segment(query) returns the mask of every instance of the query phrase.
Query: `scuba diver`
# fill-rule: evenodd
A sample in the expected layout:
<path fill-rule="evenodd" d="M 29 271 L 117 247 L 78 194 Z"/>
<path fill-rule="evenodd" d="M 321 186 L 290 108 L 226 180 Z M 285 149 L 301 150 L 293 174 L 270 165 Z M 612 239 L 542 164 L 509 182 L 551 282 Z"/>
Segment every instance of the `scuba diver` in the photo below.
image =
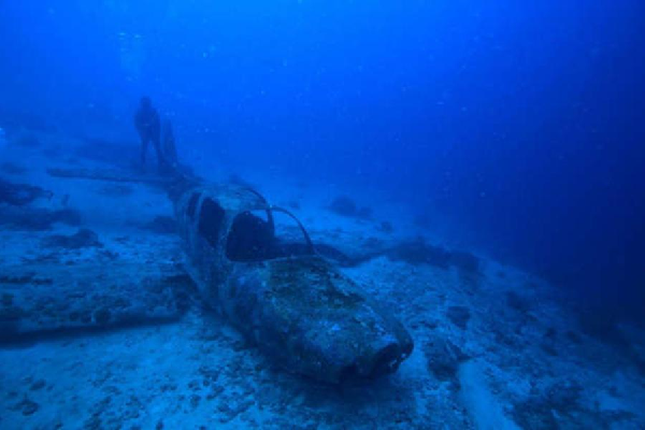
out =
<path fill-rule="evenodd" d="M 164 120 L 163 129 L 163 142 L 161 150 L 165 162 L 172 170 L 176 170 L 178 166 L 178 159 L 175 142 L 175 139 L 173 131 L 172 124 L 170 120 Z"/>
<path fill-rule="evenodd" d="M 160 173 L 166 176 L 177 176 L 190 177 L 194 176 L 192 169 L 188 166 L 180 162 L 178 157 L 175 137 L 171 121 L 168 119 L 163 120 L 163 128 L 161 150 L 164 164 L 160 168 Z"/>
<path fill-rule="evenodd" d="M 151 141 L 155 149 L 160 169 L 165 166 L 165 160 L 161 151 L 160 142 L 160 120 L 158 112 L 153 106 L 149 97 L 142 97 L 139 108 L 136 113 L 134 119 L 135 126 L 140 136 L 141 142 L 141 167 L 145 166 L 145 161 L 148 144 Z"/>

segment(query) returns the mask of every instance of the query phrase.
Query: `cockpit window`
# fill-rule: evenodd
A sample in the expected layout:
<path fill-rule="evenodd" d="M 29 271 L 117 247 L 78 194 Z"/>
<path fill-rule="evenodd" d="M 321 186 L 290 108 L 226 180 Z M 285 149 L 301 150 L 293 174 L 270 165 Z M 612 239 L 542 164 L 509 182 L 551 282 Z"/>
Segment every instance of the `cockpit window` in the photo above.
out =
<path fill-rule="evenodd" d="M 188 203 L 186 212 L 189 218 L 194 218 L 195 213 L 198 202 L 199 201 L 200 193 L 194 192 L 191 196 Z"/>
<path fill-rule="evenodd" d="M 205 198 L 203 202 L 200 214 L 198 232 L 212 247 L 216 247 L 218 242 L 219 232 L 224 218 L 225 212 L 216 202 L 209 198 Z"/>
<path fill-rule="evenodd" d="M 308 236 L 303 236 L 304 231 L 297 221 L 295 222 L 281 212 L 277 213 L 273 211 L 249 211 L 239 214 L 234 220 L 229 233 L 226 246 L 226 255 L 230 261 L 258 261 L 307 254 L 313 252 Z"/>
<path fill-rule="evenodd" d="M 235 261 L 245 261 L 262 260 L 268 258 L 275 238 L 272 223 L 266 213 L 259 211 L 245 212 L 238 215 L 234 220 L 229 233 L 226 252 L 229 259 Z"/>

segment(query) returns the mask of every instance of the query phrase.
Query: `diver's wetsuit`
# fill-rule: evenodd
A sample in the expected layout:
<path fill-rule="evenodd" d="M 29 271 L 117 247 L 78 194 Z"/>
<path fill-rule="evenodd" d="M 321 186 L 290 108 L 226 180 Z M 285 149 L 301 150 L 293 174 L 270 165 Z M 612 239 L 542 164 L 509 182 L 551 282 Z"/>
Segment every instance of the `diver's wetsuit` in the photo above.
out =
<path fill-rule="evenodd" d="M 155 149 L 160 166 L 163 166 L 165 161 L 162 154 L 160 146 L 160 121 L 158 112 L 155 109 L 148 98 L 143 98 L 139 109 L 135 115 L 134 119 L 136 128 L 139 133 L 141 140 L 141 162 L 144 166 L 148 144 L 151 140 Z"/>

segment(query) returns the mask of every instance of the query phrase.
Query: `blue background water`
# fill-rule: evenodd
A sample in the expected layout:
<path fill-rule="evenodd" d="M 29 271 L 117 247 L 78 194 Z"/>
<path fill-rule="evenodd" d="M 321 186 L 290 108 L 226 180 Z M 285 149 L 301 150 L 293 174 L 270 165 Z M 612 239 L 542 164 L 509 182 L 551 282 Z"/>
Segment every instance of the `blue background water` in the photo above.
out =
<path fill-rule="evenodd" d="M 515 1 L 243 1 L 227 2 L 163 0 L 162 1 L 0 1 L 3 24 L 0 28 L 0 109 L 5 117 L 20 112 L 43 118 L 64 130 L 113 127 L 131 131 L 131 115 L 141 94 L 149 94 L 166 115 L 173 117 L 180 136 L 207 156 L 232 166 L 261 169 L 313 181 L 349 184 L 356 189 L 378 189 L 385 198 L 411 205 L 431 223 L 448 218 L 451 234 L 500 258 L 541 273 L 580 298 L 605 303 L 610 310 L 638 317 L 645 304 L 645 205 L 645 117 L 644 2 L 636 0 L 519 2 Z"/>

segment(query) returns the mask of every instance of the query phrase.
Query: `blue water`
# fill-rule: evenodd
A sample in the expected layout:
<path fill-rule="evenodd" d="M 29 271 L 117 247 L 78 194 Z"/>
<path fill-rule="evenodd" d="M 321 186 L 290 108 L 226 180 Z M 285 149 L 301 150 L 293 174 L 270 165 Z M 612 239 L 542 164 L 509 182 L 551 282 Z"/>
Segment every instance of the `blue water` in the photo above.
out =
<path fill-rule="evenodd" d="M 412 203 L 418 213 L 439 213 L 451 223 L 453 234 L 488 251 L 497 257 L 535 271 L 584 296 L 605 299 L 610 296 L 616 309 L 629 305 L 634 315 L 644 306 L 645 191 L 642 167 L 645 160 L 644 7 L 641 1 L 545 1 L 534 4 L 506 1 L 298 1 L 184 2 L 170 1 L 38 2 L 2 2 L 0 90 L 2 111 L 28 113 L 64 127 L 127 127 L 140 94 L 149 94 L 167 115 L 171 116 L 184 139 L 199 143 L 201 152 L 224 163 L 255 169 L 273 169 L 295 177 L 367 187 Z"/>
<path fill-rule="evenodd" d="M 366 1 L 188 2 L 169 1 L 41 2 L 2 2 L 0 102 L 4 112 L 24 112 L 70 128 L 97 123 L 126 127 L 140 94 L 149 94 L 175 122 L 183 138 L 200 142 L 203 152 L 226 163 L 260 169 L 270 167 L 295 176 L 375 188 L 415 204 L 418 212 L 439 212 L 452 221 L 453 229 L 498 257 L 530 268 L 582 294 L 612 295 L 620 307 L 626 294 L 635 311 L 643 306 L 645 189 L 641 172 L 645 154 L 644 15 L 642 1 L 548 1 L 527 5 L 519 2 L 433 1 L 371 2 Z"/>
<path fill-rule="evenodd" d="M 458 247 L 539 276 L 574 303 L 609 323 L 628 321 L 645 324 L 645 2 L 639 0 L 484 1 L 446 0 L 274 0 L 209 1 L 205 0 L 0 1 L 0 141 L 21 128 L 69 136 L 99 138 L 110 144 L 138 146 L 132 118 L 142 95 L 149 96 L 164 118 L 173 120 L 180 158 L 197 166 L 205 160 L 227 174 L 302 184 L 330 189 L 329 194 L 346 194 L 388 216 L 396 232 L 405 220 L 416 220 L 417 229 Z M 477 382 L 465 402 L 502 418 L 504 408 L 491 407 L 490 392 Z M 480 374 L 475 363 L 462 372 Z"/>

